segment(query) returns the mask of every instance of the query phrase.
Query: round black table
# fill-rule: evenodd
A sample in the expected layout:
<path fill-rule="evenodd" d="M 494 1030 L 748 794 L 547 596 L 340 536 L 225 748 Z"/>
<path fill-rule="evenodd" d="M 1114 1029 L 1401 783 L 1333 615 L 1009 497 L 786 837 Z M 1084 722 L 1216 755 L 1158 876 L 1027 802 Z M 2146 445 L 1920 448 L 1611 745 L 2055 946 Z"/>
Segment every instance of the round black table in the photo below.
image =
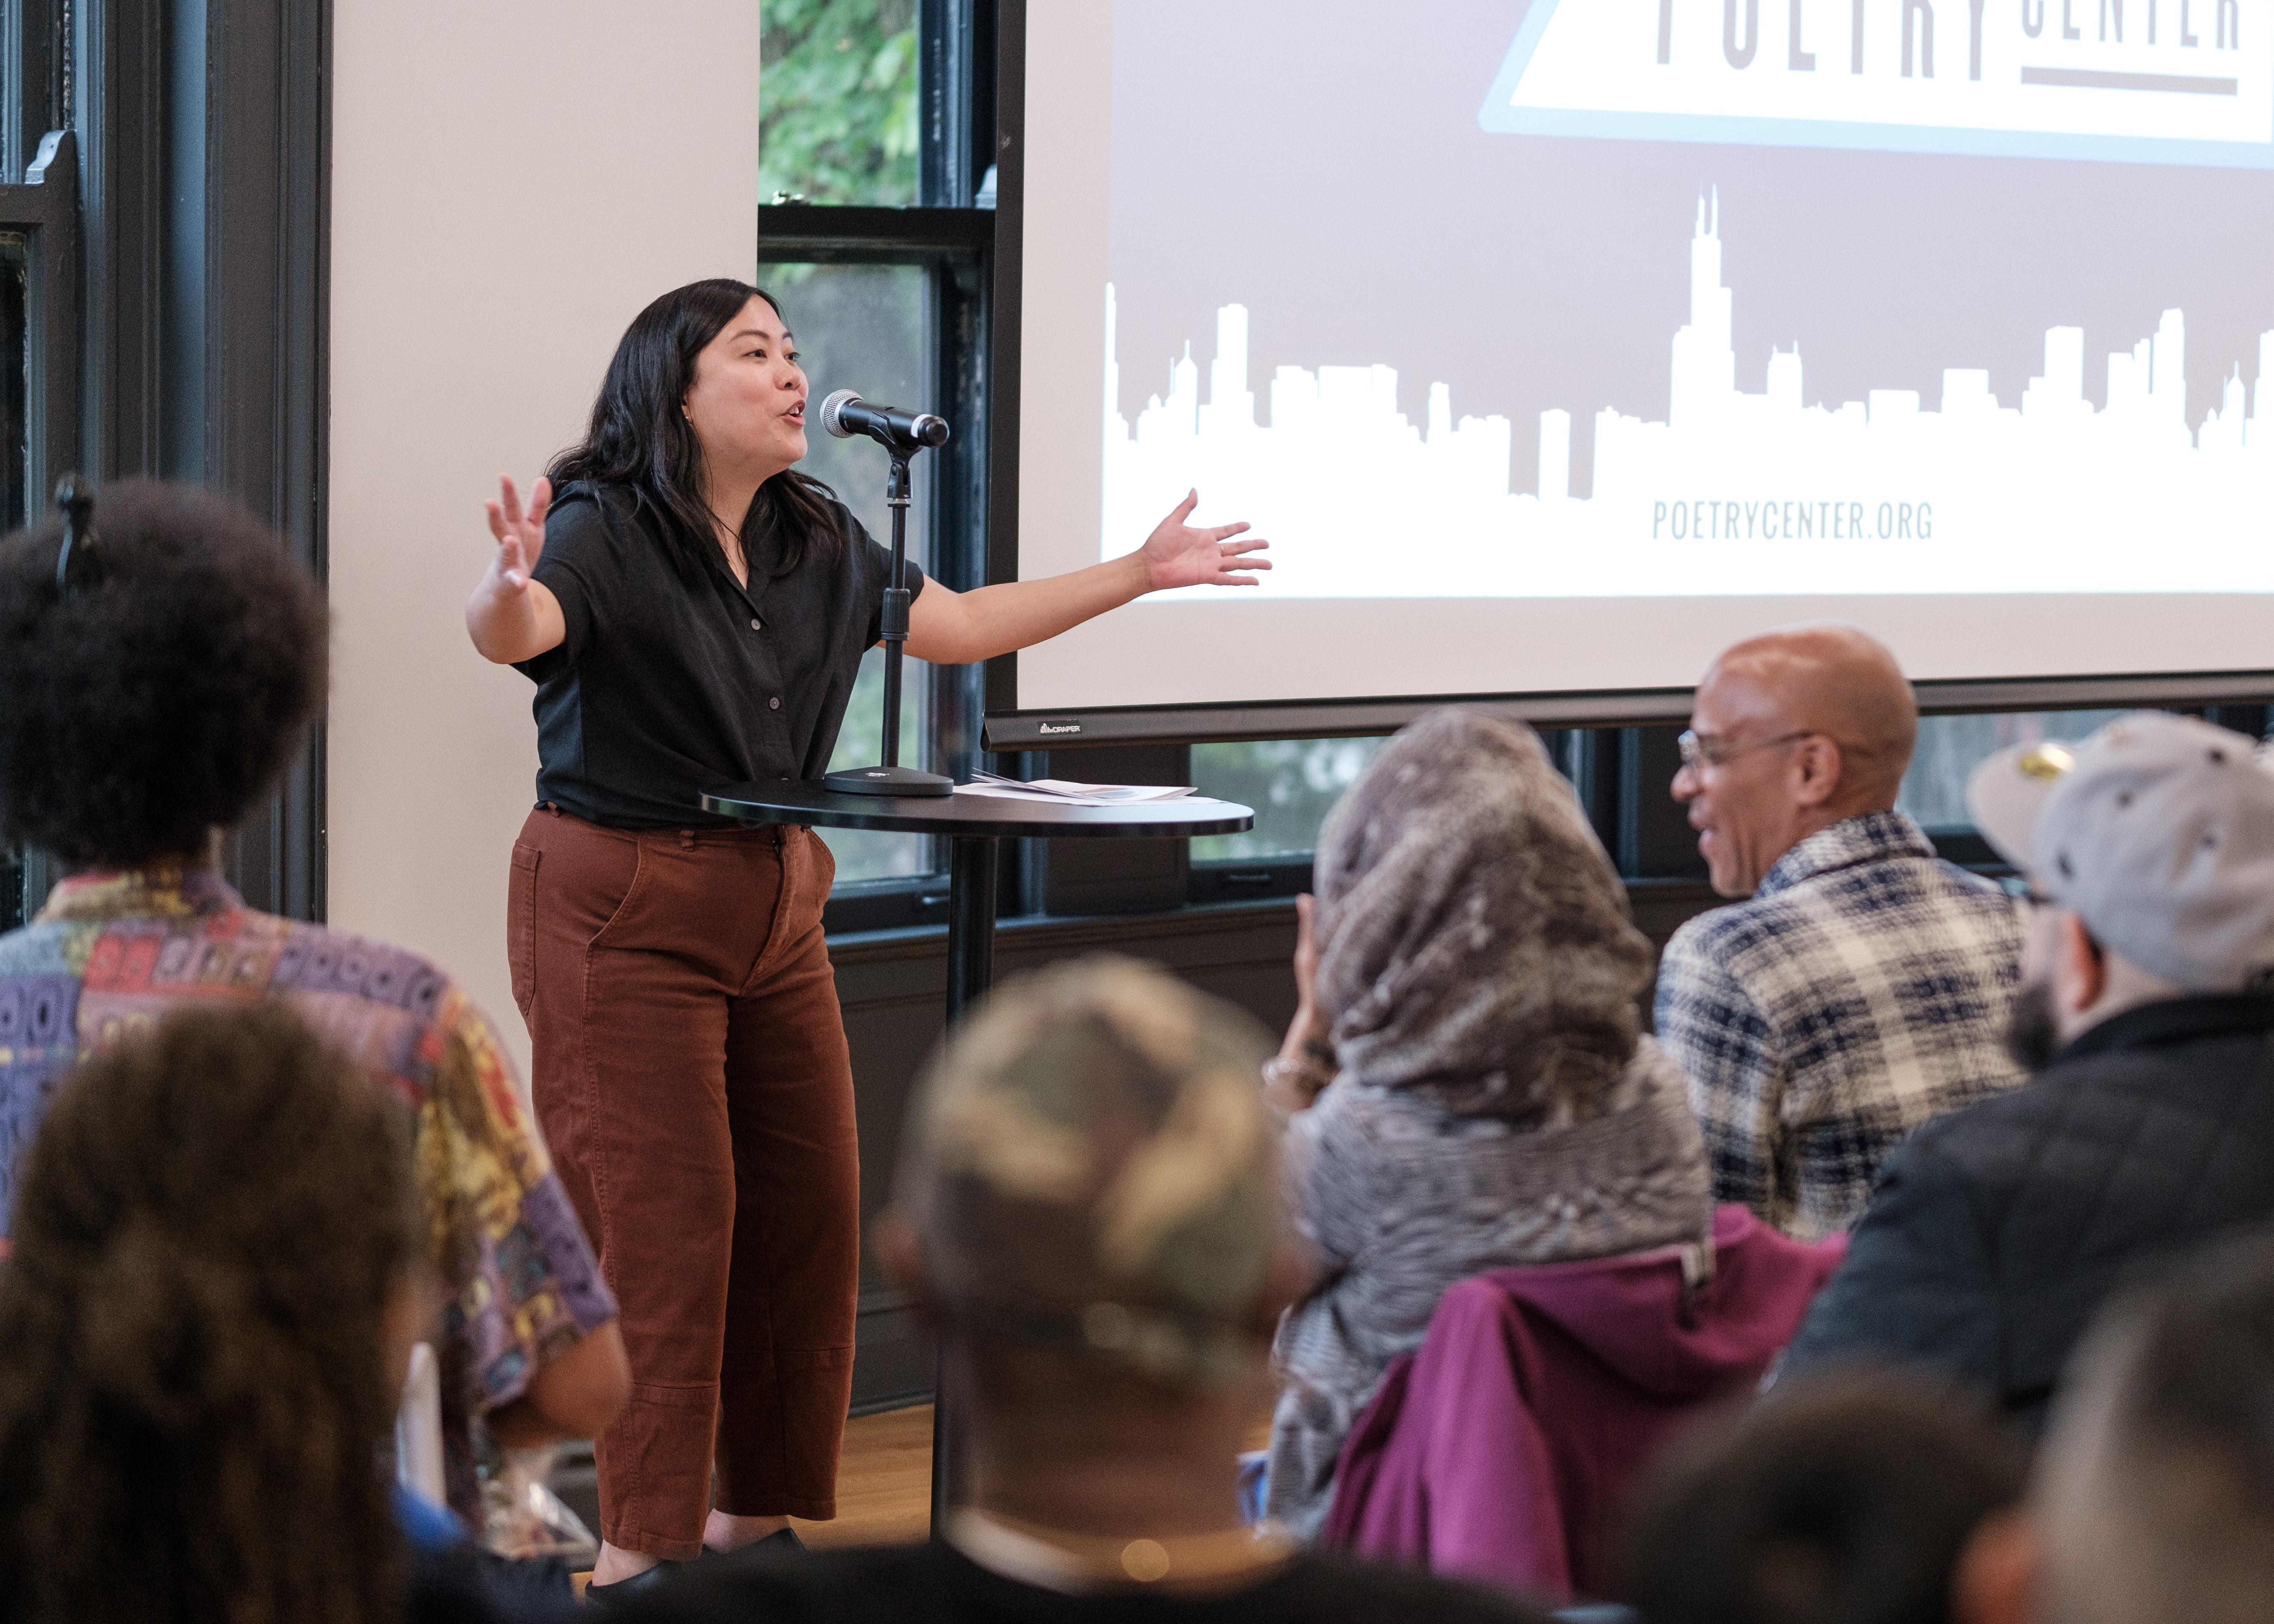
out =
<path fill-rule="evenodd" d="M 946 1021 L 951 1030 L 990 983 L 1000 840 L 1009 838 L 1165 838 L 1239 832 L 1253 827 L 1254 813 L 1244 805 L 1193 798 L 1101 808 L 987 795 L 956 795 L 901 798 L 837 793 L 811 782 L 730 784 L 702 793 L 703 809 L 750 824 L 788 823 L 902 833 L 942 834 L 951 838 Z"/>
<path fill-rule="evenodd" d="M 1012 838 L 1171 838 L 1239 832 L 1253 827 L 1254 813 L 1246 806 L 1192 797 L 1104 808 L 989 795 L 884 797 L 833 793 L 817 783 L 784 781 L 727 785 L 702 793 L 703 809 L 752 825 L 787 823 L 951 837 L 946 1025 L 950 1031 L 986 991 L 991 978 L 1000 840 Z M 935 1393 L 931 1522 L 936 1534 L 942 1531 L 954 1483 L 955 1438 L 949 1418 L 945 1370 Z"/>

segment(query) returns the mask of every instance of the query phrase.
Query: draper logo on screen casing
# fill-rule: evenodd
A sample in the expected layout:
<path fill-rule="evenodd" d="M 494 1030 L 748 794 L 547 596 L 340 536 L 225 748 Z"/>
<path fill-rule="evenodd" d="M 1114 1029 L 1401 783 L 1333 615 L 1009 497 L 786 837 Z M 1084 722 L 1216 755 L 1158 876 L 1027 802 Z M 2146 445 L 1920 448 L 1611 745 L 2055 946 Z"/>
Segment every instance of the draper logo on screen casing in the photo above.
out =
<path fill-rule="evenodd" d="M 1534 0 L 1479 115 L 1490 132 L 2274 168 L 2274 0 Z"/>

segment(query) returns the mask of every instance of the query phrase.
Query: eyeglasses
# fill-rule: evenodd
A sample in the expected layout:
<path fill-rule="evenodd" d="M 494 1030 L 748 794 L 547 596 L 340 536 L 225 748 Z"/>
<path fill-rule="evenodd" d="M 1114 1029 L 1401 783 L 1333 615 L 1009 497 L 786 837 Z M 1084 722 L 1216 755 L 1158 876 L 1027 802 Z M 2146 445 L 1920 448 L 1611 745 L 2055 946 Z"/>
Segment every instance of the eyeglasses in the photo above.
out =
<path fill-rule="evenodd" d="M 68 602 L 101 587 L 109 578 L 108 565 L 93 525 L 94 493 L 76 473 L 66 474 L 56 487 L 56 503 L 64 518 L 64 530 L 56 558 L 56 580 L 59 599 Z"/>
<path fill-rule="evenodd" d="M 1735 756 L 1756 749 L 1787 744 L 1813 736 L 1813 730 L 1800 730 L 1771 738 L 1730 742 L 1716 735 L 1697 733 L 1694 730 L 1683 730 L 1677 741 L 1683 767 L 1695 772 L 1707 766 L 1722 766 Z"/>

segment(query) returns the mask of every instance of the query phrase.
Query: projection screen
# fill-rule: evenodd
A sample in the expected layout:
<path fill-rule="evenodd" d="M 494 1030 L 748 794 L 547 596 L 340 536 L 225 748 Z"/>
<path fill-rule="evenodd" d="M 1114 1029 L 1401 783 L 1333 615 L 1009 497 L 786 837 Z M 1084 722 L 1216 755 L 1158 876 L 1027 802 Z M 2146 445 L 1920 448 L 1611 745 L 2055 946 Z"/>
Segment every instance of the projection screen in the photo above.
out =
<path fill-rule="evenodd" d="M 2267 673 L 2274 653 L 2274 0 L 1437 0 L 1415 7 L 1365 0 L 1033 0 L 1027 9 L 1019 302 L 1017 573 L 1031 578 L 1129 553 L 1187 488 L 1200 492 L 1199 523 L 1246 519 L 1273 545 L 1261 586 L 1156 595 L 1018 657 L 1015 696 L 990 690 L 990 710 L 1074 719 L 1090 710 L 1682 689 L 1727 643 L 1775 623 L 1834 615 L 1871 628 L 1924 680 Z"/>

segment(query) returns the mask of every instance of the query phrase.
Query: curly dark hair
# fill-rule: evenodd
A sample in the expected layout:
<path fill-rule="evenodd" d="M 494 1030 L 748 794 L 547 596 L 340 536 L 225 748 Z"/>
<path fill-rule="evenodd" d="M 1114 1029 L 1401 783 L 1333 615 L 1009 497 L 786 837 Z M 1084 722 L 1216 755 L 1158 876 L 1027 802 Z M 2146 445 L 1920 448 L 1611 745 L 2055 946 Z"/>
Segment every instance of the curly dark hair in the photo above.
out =
<path fill-rule="evenodd" d="M 386 1305 L 417 1255 L 408 1110 L 277 1003 L 223 1011 L 188 1010 L 80 1069 L 58 1094 L 29 1154 L 14 1214 L 14 1255 L 0 1270 L 0 1564 L 16 1617 L 47 1624 L 397 1624 L 403 1603 L 403 1561 L 377 1452 L 397 1399 L 384 1368 Z"/>
<path fill-rule="evenodd" d="M 42 848 L 71 865 L 132 867 L 203 852 L 209 830 L 237 823 L 282 771 L 324 695 L 328 620 L 320 588 L 276 535 L 232 502 L 192 485 L 133 479 L 102 489 L 93 513 L 108 579 L 65 602 L 54 582 L 61 528 L 55 518 L 0 541 L 0 838 Z"/>

